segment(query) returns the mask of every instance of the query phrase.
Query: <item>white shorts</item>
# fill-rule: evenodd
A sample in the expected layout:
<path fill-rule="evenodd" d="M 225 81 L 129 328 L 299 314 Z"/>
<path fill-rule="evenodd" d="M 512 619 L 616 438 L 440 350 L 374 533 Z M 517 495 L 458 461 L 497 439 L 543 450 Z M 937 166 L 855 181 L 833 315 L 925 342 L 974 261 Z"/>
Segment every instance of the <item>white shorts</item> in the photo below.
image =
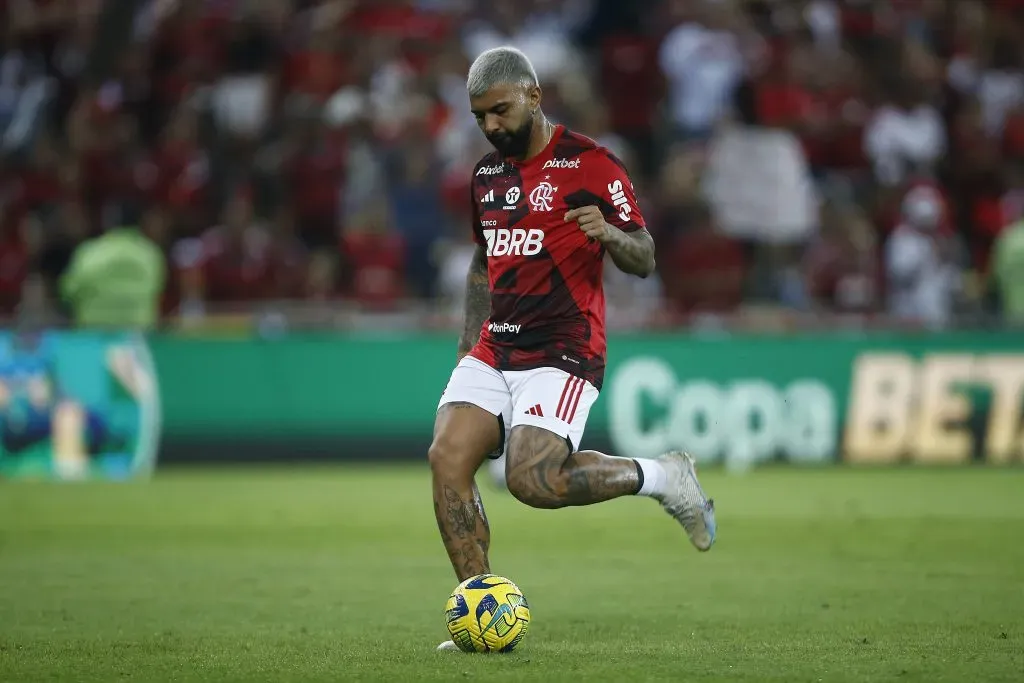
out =
<path fill-rule="evenodd" d="M 454 402 L 466 402 L 477 406 L 497 416 L 501 430 L 501 442 L 497 451 L 488 455 L 492 458 L 497 458 L 504 454 L 507 434 L 517 425 L 530 425 L 548 430 L 567 440 L 571 451 L 579 449 L 590 409 L 600 393 L 592 384 L 561 369 L 546 367 L 520 371 L 499 371 L 471 356 L 465 356 L 453 371 L 438 406 Z"/>

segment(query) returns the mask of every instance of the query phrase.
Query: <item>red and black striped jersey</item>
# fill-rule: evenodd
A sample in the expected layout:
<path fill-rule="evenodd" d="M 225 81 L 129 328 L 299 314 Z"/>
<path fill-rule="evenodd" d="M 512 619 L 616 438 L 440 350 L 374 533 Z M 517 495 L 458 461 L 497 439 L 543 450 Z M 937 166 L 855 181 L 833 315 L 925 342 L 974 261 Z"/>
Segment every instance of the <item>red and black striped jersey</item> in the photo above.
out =
<path fill-rule="evenodd" d="M 600 207 L 607 223 L 629 233 L 645 227 L 627 171 L 613 154 L 590 139 L 557 125 L 551 140 L 541 153 L 523 162 L 503 158 L 495 151 L 477 163 L 471 185 L 475 241 L 486 248 L 491 297 L 490 316 L 471 355 L 499 370 L 523 370 L 546 366 L 556 367 L 584 378 L 600 390 L 605 370 L 606 343 L 603 280 L 604 246 L 584 235 L 575 221 L 564 221 L 567 210 L 592 205 Z"/>

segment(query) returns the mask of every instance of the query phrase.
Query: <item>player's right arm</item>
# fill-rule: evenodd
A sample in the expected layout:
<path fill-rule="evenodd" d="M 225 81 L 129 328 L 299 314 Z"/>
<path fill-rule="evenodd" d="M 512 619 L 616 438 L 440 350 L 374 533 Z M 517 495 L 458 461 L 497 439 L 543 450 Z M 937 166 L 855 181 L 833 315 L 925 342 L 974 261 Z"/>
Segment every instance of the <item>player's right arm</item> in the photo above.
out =
<path fill-rule="evenodd" d="M 484 323 L 488 318 L 490 310 L 490 298 L 486 245 L 477 244 L 467 275 L 467 284 L 465 301 L 464 324 L 463 331 L 459 339 L 457 361 L 461 361 L 469 352 L 478 341 Z"/>

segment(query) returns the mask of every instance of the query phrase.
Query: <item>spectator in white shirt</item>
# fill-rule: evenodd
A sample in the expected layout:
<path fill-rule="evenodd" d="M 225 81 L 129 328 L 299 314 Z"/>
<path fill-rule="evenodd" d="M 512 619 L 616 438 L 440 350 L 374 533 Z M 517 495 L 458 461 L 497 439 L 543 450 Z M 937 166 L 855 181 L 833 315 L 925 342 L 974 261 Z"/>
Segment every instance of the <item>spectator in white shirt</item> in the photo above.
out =
<path fill-rule="evenodd" d="M 889 103 L 880 107 L 865 130 L 864 141 L 866 154 L 872 162 L 876 178 L 882 185 L 891 187 L 901 184 L 913 171 L 929 171 L 946 151 L 946 126 L 939 111 L 919 94 L 922 86 L 908 79 L 902 79 L 894 87 L 895 92 Z"/>
<path fill-rule="evenodd" d="M 719 3 L 709 2 L 700 10 L 700 20 L 682 23 L 667 34 L 660 47 L 659 60 L 669 86 L 668 103 L 671 122 L 685 139 L 702 139 L 711 135 L 716 124 L 730 113 L 733 97 L 744 75 L 744 58 L 739 38 L 729 27 L 729 9 Z"/>
<path fill-rule="evenodd" d="M 952 239 L 941 234 L 943 215 L 942 197 L 932 187 L 918 187 L 907 193 L 902 205 L 902 220 L 890 236 L 885 246 L 885 256 L 889 309 L 890 314 L 902 321 L 920 324 L 930 328 L 943 328 L 949 324 L 960 283 L 960 272 L 952 257 L 953 245 Z"/>

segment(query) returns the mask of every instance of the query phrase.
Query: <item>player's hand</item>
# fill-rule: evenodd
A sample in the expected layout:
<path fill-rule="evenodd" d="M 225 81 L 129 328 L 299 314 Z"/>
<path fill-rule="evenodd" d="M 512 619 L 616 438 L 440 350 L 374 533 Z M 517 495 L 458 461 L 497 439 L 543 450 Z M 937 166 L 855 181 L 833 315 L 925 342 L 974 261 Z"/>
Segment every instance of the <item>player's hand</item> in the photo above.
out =
<path fill-rule="evenodd" d="M 565 215 L 564 219 L 566 222 L 575 221 L 583 233 L 589 238 L 603 243 L 612 238 L 615 228 L 607 224 L 599 207 L 595 206 L 586 206 L 569 210 Z"/>

